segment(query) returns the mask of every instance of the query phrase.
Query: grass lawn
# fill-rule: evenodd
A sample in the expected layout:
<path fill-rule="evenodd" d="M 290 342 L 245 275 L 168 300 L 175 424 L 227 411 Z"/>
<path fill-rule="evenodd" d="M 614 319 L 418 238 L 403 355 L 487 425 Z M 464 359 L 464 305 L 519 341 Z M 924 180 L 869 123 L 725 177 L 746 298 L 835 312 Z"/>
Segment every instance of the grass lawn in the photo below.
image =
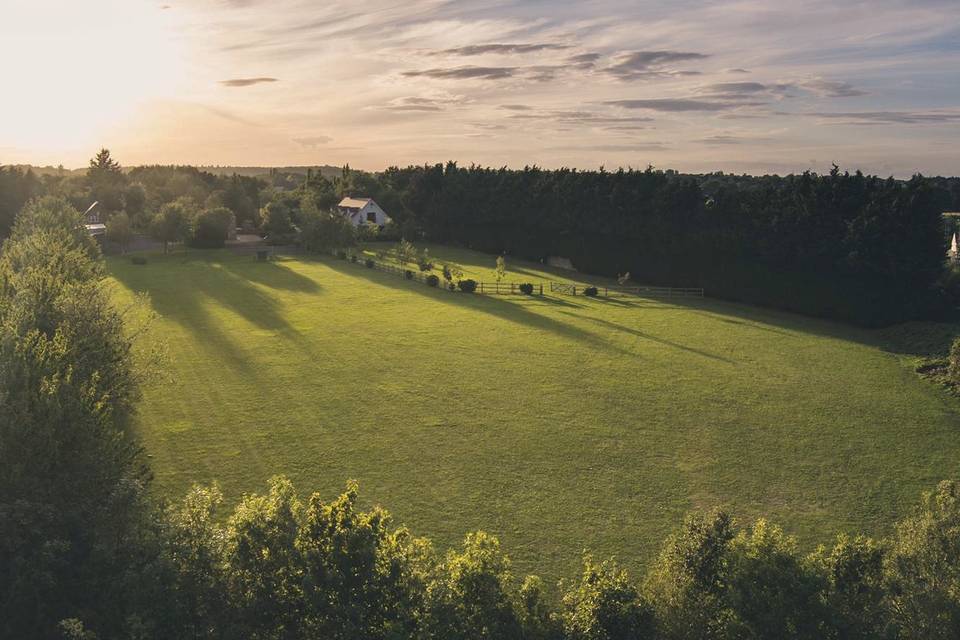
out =
<path fill-rule="evenodd" d="M 317 490 L 332 498 L 350 477 L 359 480 L 364 498 L 387 506 L 397 520 L 446 547 L 477 528 L 498 534 L 520 572 L 536 571 L 550 580 L 576 572 L 582 549 L 617 557 L 635 572 L 643 569 L 687 511 L 727 506 L 742 521 L 765 515 L 799 537 L 807 549 L 843 530 L 882 534 L 927 489 L 943 478 L 960 476 L 960 401 L 914 374 L 902 357 L 880 350 L 878 334 L 818 320 L 707 299 L 681 302 L 559 297 L 482 296 L 447 292 L 332 258 L 287 257 L 266 264 L 226 251 L 193 251 L 166 256 L 150 255 L 146 267 L 113 257 L 108 262 L 118 301 L 144 290 L 157 314 L 149 339 L 166 345 L 166 373 L 146 386 L 139 424 L 161 491 L 179 496 L 194 482 L 218 481 L 229 498 L 264 489 L 268 477 L 290 475 L 302 493 Z M 434 246 L 435 257 L 456 259 L 473 275 L 492 281 L 493 257 Z M 508 261 L 509 281 L 534 281 L 545 274 L 539 266 Z"/>

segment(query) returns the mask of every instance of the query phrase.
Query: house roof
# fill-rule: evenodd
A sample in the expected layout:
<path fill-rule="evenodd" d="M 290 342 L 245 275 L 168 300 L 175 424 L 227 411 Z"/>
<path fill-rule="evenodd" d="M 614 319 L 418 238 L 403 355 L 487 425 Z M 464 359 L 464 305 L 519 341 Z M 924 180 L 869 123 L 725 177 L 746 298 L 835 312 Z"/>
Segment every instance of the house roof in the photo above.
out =
<path fill-rule="evenodd" d="M 359 209 L 367 205 L 367 204 L 373 200 L 370 198 L 356 198 L 346 197 L 341 200 L 338 206 L 345 208 L 355 208 Z"/>

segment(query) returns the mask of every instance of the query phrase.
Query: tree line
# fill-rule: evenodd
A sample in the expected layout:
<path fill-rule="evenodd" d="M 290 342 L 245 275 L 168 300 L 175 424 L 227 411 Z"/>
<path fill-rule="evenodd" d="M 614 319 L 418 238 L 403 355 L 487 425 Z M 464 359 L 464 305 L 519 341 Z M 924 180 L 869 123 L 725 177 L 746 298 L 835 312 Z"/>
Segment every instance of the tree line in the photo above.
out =
<path fill-rule="evenodd" d="M 216 486 L 196 487 L 178 502 L 161 502 L 149 492 L 151 478 L 144 451 L 130 428 L 146 366 L 136 345 L 138 308 L 117 309 L 103 286 L 104 266 L 98 247 L 83 230 L 81 215 L 64 198 L 46 197 L 29 203 L 18 217 L 0 255 L 0 638 L 242 638 L 565 640 L 827 638 L 955 639 L 960 633 L 960 484 L 943 481 L 884 539 L 844 536 L 810 554 L 801 553 L 795 540 L 765 520 L 740 525 L 722 510 L 691 515 L 666 542 L 645 576 L 633 580 L 614 560 L 585 557 L 578 578 L 553 587 L 532 576 L 517 576 L 495 537 L 482 532 L 469 533 L 460 547 L 445 552 L 393 522 L 384 508 L 362 509 L 355 483 L 331 501 L 315 493 L 303 498 L 286 478 L 273 478 L 266 493 L 248 496 L 228 508 Z"/>
<path fill-rule="evenodd" d="M 960 281 L 945 268 L 948 231 L 955 231 L 956 220 L 943 221 L 942 211 L 960 210 L 960 179 L 917 177 L 904 181 L 833 170 L 827 174 L 752 177 L 721 174 L 691 175 L 655 170 L 592 171 L 461 167 L 455 163 L 391 168 L 377 174 L 344 168 L 339 176 L 308 170 L 306 176 L 274 171 L 262 177 L 216 175 L 191 167 L 147 166 L 125 170 L 103 149 L 84 174 L 35 176 L 28 170 L 0 167 L 0 237 L 8 231 L 15 214 L 32 196 L 59 195 L 81 210 L 98 200 L 111 238 L 121 246 L 136 232 L 151 235 L 165 244 L 183 241 L 201 247 L 221 246 L 229 231 L 238 226 L 282 244 L 297 241 L 304 228 L 330 227 L 333 207 L 344 196 L 373 196 L 397 223 L 385 235 L 459 244 L 499 255 L 505 253 L 535 260 L 562 255 L 585 273 L 610 276 L 628 272 L 642 284 L 703 287 L 712 296 L 871 325 L 884 325 L 915 318 L 944 316 L 960 305 Z M 314 232 L 305 244 L 331 244 Z"/>

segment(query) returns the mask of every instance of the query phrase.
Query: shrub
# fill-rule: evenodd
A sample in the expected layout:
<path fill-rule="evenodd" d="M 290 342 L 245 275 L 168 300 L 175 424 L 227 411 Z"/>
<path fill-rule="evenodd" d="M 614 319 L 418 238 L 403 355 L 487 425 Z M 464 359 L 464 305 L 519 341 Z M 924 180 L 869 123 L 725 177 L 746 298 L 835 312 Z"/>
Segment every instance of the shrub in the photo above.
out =
<path fill-rule="evenodd" d="M 375 263 L 373 259 L 368 258 L 366 259 L 365 259 L 364 263 L 367 268 L 373 268 Z"/>
<path fill-rule="evenodd" d="M 421 272 L 425 272 L 430 271 L 434 268 L 434 264 L 430 258 L 428 249 L 424 248 L 420 255 L 417 258 L 417 263 L 419 268 Z"/>
<path fill-rule="evenodd" d="M 519 285 L 519 289 L 522 294 L 528 295 L 532 295 L 534 290 L 534 285 L 531 283 L 522 283 Z"/>
<path fill-rule="evenodd" d="M 337 259 L 338 258 L 342 260 L 343 260 L 347 259 L 347 255 L 345 251 L 341 250 L 340 250 L 336 252 Z"/>
<path fill-rule="evenodd" d="M 407 280 L 412 280 L 414 276 L 414 272 L 410 270 L 404 270 L 404 275 Z"/>
<path fill-rule="evenodd" d="M 597 287 L 593 286 L 588 286 L 583 291 L 583 295 L 590 297 L 595 297 L 598 295 L 598 291 Z"/>
<path fill-rule="evenodd" d="M 350 260 L 352 263 L 356 263 L 358 262 L 358 258 L 357 255 L 353 254 L 350 255 Z"/>
<path fill-rule="evenodd" d="M 451 291 L 455 291 L 457 287 L 455 283 L 451 282 L 448 282 L 447 284 L 447 288 Z"/>
<path fill-rule="evenodd" d="M 957 338 L 954 342 L 951 349 L 949 357 L 949 370 L 948 370 L 950 377 L 954 383 L 960 384 L 960 338 Z"/>
<path fill-rule="evenodd" d="M 136 265 L 145 265 L 147 264 L 147 260 L 145 257 L 141 256 L 134 256 L 131 258 L 131 262 Z"/>
<path fill-rule="evenodd" d="M 477 286 L 477 282 L 472 279 L 466 279 L 458 282 L 458 286 L 462 292 L 468 293 L 472 293 L 476 290 Z"/>
<path fill-rule="evenodd" d="M 437 287 L 440 280 L 438 276 L 434 274 L 430 274 L 426 279 L 427 284 L 432 287 Z"/>

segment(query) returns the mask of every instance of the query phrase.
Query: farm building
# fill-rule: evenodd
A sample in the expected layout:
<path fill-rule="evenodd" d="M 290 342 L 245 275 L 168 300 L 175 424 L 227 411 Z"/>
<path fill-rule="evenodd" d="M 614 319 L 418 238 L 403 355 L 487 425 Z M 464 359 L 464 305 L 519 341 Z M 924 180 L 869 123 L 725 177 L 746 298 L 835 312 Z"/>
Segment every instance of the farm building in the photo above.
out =
<path fill-rule="evenodd" d="M 385 225 L 390 219 L 381 207 L 371 198 L 359 198 L 345 197 L 337 206 L 338 211 L 352 222 L 355 226 L 359 226 L 363 224 L 371 224 L 379 226 Z"/>

